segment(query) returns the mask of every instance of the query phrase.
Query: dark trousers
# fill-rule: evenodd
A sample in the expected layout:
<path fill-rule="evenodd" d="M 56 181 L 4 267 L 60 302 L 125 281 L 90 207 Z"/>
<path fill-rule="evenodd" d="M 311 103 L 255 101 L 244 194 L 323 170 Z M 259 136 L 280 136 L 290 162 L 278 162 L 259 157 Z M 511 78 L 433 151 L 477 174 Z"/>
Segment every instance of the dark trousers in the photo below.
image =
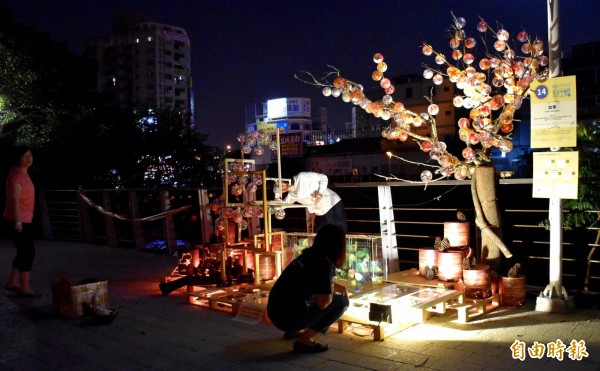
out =
<path fill-rule="evenodd" d="M 317 233 L 319 229 L 323 226 L 327 224 L 332 224 L 336 225 L 342 229 L 346 234 L 348 231 L 347 220 L 344 206 L 342 201 L 338 201 L 326 214 L 319 216 L 315 217 L 313 232 Z"/>
<path fill-rule="evenodd" d="M 297 331 L 309 328 L 315 331 L 325 334 L 331 325 L 335 323 L 345 312 L 349 305 L 349 301 L 347 297 L 334 294 L 330 305 L 323 309 L 318 308 L 315 304 L 302 315 L 298 316 L 280 316 L 275 313 L 269 313 L 269 316 L 274 325 L 279 329 L 286 332 Z"/>
<path fill-rule="evenodd" d="M 22 231 L 18 233 L 14 231 L 14 222 L 10 221 L 5 221 L 5 230 L 8 231 L 13 241 L 17 254 L 12 264 L 12 267 L 17 269 L 21 272 L 27 272 L 31 271 L 35 256 L 34 239 L 34 231 L 31 223 L 22 223 Z"/>

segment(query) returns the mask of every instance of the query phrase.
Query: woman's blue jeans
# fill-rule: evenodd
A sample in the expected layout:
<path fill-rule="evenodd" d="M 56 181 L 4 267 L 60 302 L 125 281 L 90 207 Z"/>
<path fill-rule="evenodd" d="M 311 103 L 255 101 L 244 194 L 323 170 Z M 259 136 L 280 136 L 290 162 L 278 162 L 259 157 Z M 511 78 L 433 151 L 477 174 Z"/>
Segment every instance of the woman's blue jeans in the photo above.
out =
<path fill-rule="evenodd" d="M 288 316 L 277 313 L 269 313 L 269 316 L 274 325 L 279 329 L 286 332 L 297 331 L 309 328 L 317 332 L 325 334 L 331 325 L 335 323 L 345 312 L 349 305 L 349 299 L 345 296 L 333 294 L 332 301 L 326 308 L 322 309 L 313 304 L 302 316 Z"/>

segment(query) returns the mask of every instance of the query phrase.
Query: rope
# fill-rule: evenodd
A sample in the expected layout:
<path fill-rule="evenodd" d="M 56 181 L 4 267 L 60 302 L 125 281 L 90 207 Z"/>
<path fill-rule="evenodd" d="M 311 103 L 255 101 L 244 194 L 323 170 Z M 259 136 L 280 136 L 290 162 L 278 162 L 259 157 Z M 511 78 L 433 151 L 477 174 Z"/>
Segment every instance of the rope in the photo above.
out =
<path fill-rule="evenodd" d="M 78 194 L 84 202 L 85 202 L 91 207 L 103 215 L 116 219 L 124 221 L 152 221 L 160 219 L 165 217 L 169 215 L 175 214 L 185 210 L 191 208 L 191 205 L 188 205 L 156 214 L 148 217 L 131 219 L 132 218 L 127 218 L 117 214 L 115 214 L 106 210 L 101 206 L 95 203 L 85 195 L 84 196 L 83 191 L 79 190 Z"/>

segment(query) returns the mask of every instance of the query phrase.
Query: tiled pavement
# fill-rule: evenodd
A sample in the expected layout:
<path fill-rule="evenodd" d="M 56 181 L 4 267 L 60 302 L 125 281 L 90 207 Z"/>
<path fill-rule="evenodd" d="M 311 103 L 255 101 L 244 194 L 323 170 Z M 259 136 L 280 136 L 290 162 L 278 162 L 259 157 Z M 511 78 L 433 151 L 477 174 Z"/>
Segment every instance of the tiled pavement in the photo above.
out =
<path fill-rule="evenodd" d="M 229 314 L 187 304 L 182 292 L 165 297 L 161 296 L 157 284 L 175 265 L 176 259 L 168 256 L 88 244 L 52 241 L 37 241 L 37 257 L 34 265 L 33 284 L 44 295 L 40 298 L 17 298 L 0 291 L 0 370 L 127 370 L 150 369 L 183 370 L 303 369 L 342 370 L 364 369 L 435 370 L 495 370 L 528 369 L 600 370 L 600 316 L 597 310 L 580 310 L 570 315 L 548 314 L 533 311 L 534 297 L 528 308 L 515 310 L 499 309 L 478 320 L 465 324 L 455 323 L 450 315 L 435 317 L 424 324 L 412 325 L 381 342 L 374 342 L 362 328 L 351 329 L 342 334 L 331 331 L 324 340 L 330 344 L 330 351 L 317 355 L 296 355 L 291 350 L 291 342 L 282 340 L 282 334 L 271 325 L 238 322 Z M 113 324 L 95 325 L 83 320 L 66 320 L 58 318 L 52 311 L 51 282 L 63 271 L 74 277 L 94 277 L 109 280 L 110 305 L 122 308 Z M 571 340 L 584 341 L 588 355 L 580 361 L 570 360 L 565 352 L 563 362 L 546 356 L 536 359 L 527 355 L 524 361 L 514 360 L 510 347 L 517 339 L 528 347 L 537 342 L 543 344 L 554 343 L 559 339 L 569 346 Z M 0 273 L 7 276 L 14 252 L 9 241 L 0 242 Z"/>

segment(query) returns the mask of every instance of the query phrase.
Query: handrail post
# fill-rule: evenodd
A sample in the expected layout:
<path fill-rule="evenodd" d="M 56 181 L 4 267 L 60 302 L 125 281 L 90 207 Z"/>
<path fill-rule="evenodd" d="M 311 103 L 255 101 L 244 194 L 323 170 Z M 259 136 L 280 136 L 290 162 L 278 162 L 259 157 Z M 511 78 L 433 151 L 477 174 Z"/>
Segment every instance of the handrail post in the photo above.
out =
<path fill-rule="evenodd" d="M 132 189 L 129 193 L 129 199 L 130 213 L 132 221 L 132 230 L 134 241 L 134 245 L 137 250 L 143 250 L 145 247 L 145 245 L 143 233 L 142 222 L 139 220 L 140 216 L 138 201 L 137 196 L 137 192 Z"/>
<path fill-rule="evenodd" d="M 118 246 L 118 240 L 116 234 L 116 230 L 115 226 L 114 219 L 109 216 L 104 216 L 105 231 L 108 245 L 114 247 Z M 102 191 L 102 201 L 104 210 L 111 211 L 111 203 L 110 196 L 108 191 Z"/>

